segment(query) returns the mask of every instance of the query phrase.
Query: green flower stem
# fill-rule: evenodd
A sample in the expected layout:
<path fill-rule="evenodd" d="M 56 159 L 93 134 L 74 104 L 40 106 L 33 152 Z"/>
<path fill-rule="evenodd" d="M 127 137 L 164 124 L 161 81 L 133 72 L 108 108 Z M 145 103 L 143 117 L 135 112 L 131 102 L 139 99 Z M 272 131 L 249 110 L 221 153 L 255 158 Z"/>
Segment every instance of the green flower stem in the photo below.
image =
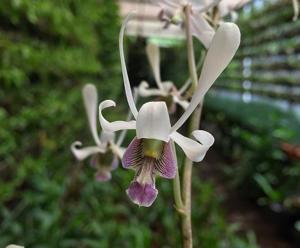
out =
<path fill-rule="evenodd" d="M 185 214 L 181 216 L 182 222 L 183 246 L 185 248 L 192 248 L 193 246 L 192 226 L 191 213 L 191 192 L 192 172 L 193 162 L 187 158 L 185 160 L 183 171 L 182 197 L 184 206 Z M 190 19 L 191 9 L 190 4 L 185 7 L 186 34 L 187 44 L 188 61 L 190 77 L 192 81 L 192 94 L 196 90 L 198 82 L 197 69 L 194 54 L 193 39 L 190 27 L 191 27 Z M 191 117 L 189 125 L 188 132 L 190 133 L 194 130 L 198 129 L 200 123 L 201 107 L 198 106 Z"/>
<path fill-rule="evenodd" d="M 175 207 L 179 214 L 185 215 L 185 210 L 184 205 L 182 199 L 181 190 L 180 179 L 178 167 L 177 166 L 177 170 L 175 179 L 173 181 L 173 188 L 175 204 Z"/>

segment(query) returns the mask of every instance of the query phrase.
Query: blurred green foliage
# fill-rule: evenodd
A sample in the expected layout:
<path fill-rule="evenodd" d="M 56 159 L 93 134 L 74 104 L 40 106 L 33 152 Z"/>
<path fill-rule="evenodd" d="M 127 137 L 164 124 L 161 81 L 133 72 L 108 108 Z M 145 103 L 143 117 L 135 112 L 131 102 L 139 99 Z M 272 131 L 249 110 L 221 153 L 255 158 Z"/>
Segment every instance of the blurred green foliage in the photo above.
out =
<path fill-rule="evenodd" d="M 243 192 L 243 196 L 253 197 L 259 200 L 260 203 L 270 205 L 275 204 L 282 204 L 291 196 L 298 194 L 300 187 L 300 164 L 298 160 L 288 156 L 282 149 L 282 143 L 300 144 L 300 138 L 299 133 L 300 119 L 292 112 L 284 111 L 273 105 L 259 102 L 245 103 L 239 100 L 234 100 L 219 96 L 217 97 L 208 97 L 206 103 L 205 108 L 207 120 L 215 125 L 217 129 L 217 140 L 219 149 L 228 160 L 228 165 L 226 171 L 230 177 L 233 185 Z"/>

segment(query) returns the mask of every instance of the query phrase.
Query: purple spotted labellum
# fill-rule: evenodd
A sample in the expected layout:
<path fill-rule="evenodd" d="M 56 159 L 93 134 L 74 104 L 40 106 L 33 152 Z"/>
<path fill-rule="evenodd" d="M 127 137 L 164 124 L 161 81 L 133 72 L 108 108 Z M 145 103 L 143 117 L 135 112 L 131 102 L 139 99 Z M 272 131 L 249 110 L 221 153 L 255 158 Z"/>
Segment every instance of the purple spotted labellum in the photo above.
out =
<path fill-rule="evenodd" d="M 128 195 L 133 202 L 141 206 L 149 207 L 155 201 L 158 192 L 155 186 L 155 178 L 158 176 L 169 179 L 175 178 L 177 162 L 175 154 L 172 147 L 172 141 L 166 142 L 148 139 L 142 139 L 134 138 L 128 147 L 123 157 L 122 162 L 123 167 L 126 168 L 135 170 L 136 174 L 127 191 Z"/>

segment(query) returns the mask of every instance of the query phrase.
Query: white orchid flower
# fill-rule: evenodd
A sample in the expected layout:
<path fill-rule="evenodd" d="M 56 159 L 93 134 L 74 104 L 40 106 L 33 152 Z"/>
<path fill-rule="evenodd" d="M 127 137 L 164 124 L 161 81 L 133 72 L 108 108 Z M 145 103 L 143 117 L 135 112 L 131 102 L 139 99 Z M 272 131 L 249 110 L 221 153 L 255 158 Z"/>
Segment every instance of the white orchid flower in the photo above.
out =
<path fill-rule="evenodd" d="M 84 86 L 82 91 L 84 104 L 88 119 L 90 130 L 96 145 L 82 148 L 82 143 L 78 141 L 74 142 L 71 146 L 71 150 L 75 157 L 80 161 L 81 161 L 91 156 L 91 166 L 97 170 L 95 177 L 97 181 L 107 181 L 111 179 L 111 171 L 118 167 L 119 159 L 123 159 L 122 158 L 124 151 L 120 146 L 124 139 L 125 134 L 121 133 L 119 137 L 117 142 L 115 144 L 115 133 L 108 131 L 102 131 L 99 138 L 97 127 L 97 114 L 98 96 L 96 87 L 92 84 L 88 84 Z"/>
<path fill-rule="evenodd" d="M 24 246 L 21 246 L 12 244 L 7 246 L 5 247 L 7 248 L 24 248 Z"/>
<path fill-rule="evenodd" d="M 158 46 L 152 43 L 148 43 L 146 48 L 146 52 L 154 77 L 156 83 L 158 88 L 149 88 L 149 84 L 145 81 L 141 82 L 137 90 L 138 94 L 143 97 L 147 97 L 154 96 L 159 97 L 166 101 L 168 107 L 169 113 L 174 113 L 176 109 L 176 103 L 182 107 L 182 108 L 186 109 L 188 105 L 188 101 L 182 99 L 182 92 L 177 89 L 173 82 L 169 81 L 162 81 L 160 71 L 160 50 Z"/>
<path fill-rule="evenodd" d="M 136 130 L 136 136 L 132 141 L 125 152 L 122 161 L 123 167 L 135 170 L 136 174 L 127 191 L 129 198 L 135 203 L 139 205 L 148 207 L 153 203 L 157 196 L 158 192 L 155 186 L 155 180 L 156 176 L 170 179 L 175 177 L 176 173 L 177 160 L 174 148 L 174 142 L 181 147 L 186 156 L 193 161 L 198 162 L 202 161 L 208 149 L 214 142 L 214 137 L 208 132 L 201 130 L 196 130 L 192 133 L 195 139 L 191 139 L 180 134 L 176 131 L 182 126 L 202 100 L 205 94 L 232 59 L 240 43 L 240 32 L 237 26 L 232 23 L 225 23 L 220 26 L 215 35 L 206 56 L 203 66 L 198 86 L 187 109 L 178 121 L 172 127 L 171 125 L 167 108 L 165 102 L 147 102 L 138 110 L 134 102 L 126 67 L 123 48 L 124 31 L 127 23 L 130 17 L 128 16 L 124 22 L 121 29 L 119 41 L 122 72 L 126 96 L 131 111 L 135 120 L 129 121 L 118 121 L 110 122 L 105 119 L 102 114 L 103 110 L 110 107 L 116 106 L 114 101 L 108 100 L 101 102 L 99 106 L 99 119 L 103 129 L 112 132 L 120 130 L 132 129 Z"/>
<path fill-rule="evenodd" d="M 166 22 L 165 28 L 171 23 L 174 24 L 183 24 L 184 18 L 184 10 L 187 5 L 191 6 L 191 12 L 190 14 L 192 35 L 199 39 L 204 46 L 208 48 L 211 42 L 215 32 L 214 30 L 206 20 L 203 14 L 211 8 L 216 5 L 221 1 L 219 0 L 206 1 L 192 0 L 152 0 L 153 3 L 159 6 L 162 10 L 159 16 L 162 21 Z"/>

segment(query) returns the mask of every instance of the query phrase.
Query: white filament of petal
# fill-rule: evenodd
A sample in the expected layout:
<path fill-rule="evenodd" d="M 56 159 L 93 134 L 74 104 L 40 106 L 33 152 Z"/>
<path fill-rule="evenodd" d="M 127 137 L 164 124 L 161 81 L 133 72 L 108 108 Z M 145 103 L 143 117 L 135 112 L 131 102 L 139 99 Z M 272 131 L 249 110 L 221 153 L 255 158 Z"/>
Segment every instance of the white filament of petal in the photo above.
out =
<path fill-rule="evenodd" d="M 110 132 L 113 132 L 126 129 L 135 129 L 136 127 L 136 121 L 118 121 L 110 122 L 105 119 L 102 114 L 102 110 L 106 108 L 113 107 L 117 106 L 116 105 L 114 101 L 110 100 L 106 100 L 102 102 L 101 102 L 99 106 L 99 120 L 103 130 Z"/>
<path fill-rule="evenodd" d="M 100 141 L 97 129 L 97 120 L 96 122 L 97 114 L 97 110 L 98 98 L 97 91 L 96 87 L 92 84 L 88 84 L 86 85 L 85 85 L 82 91 L 82 92 L 84 103 L 85 108 L 87 115 L 90 128 L 93 138 L 96 144 L 99 146 L 101 145 L 101 141 Z"/>
<path fill-rule="evenodd" d="M 132 15 L 132 13 L 125 18 L 125 19 L 122 25 L 119 37 L 119 45 L 120 57 L 121 63 L 122 73 L 124 84 L 126 96 L 128 103 L 130 109 L 135 119 L 137 118 L 138 112 L 138 111 L 135 104 L 131 89 L 130 82 L 128 76 L 125 59 L 124 52 L 123 41 L 124 43 L 124 34 L 126 26 L 130 19 Z"/>
<path fill-rule="evenodd" d="M 236 52 L 240 43 L 240 31 L 237 25 L 233 23 L 222 23 L 214 36 L 209 48 L 203 65 L 202 70 L 197 88 L 194 94 L 188 107 L 184 113 L 174 125 L 172 128 L 171 132 L 175 131 L 182 126 L 189 117 L 193 112 L 197 106 L 202 100 L 204 96 L 214 82 L 228 65 Z"/>

